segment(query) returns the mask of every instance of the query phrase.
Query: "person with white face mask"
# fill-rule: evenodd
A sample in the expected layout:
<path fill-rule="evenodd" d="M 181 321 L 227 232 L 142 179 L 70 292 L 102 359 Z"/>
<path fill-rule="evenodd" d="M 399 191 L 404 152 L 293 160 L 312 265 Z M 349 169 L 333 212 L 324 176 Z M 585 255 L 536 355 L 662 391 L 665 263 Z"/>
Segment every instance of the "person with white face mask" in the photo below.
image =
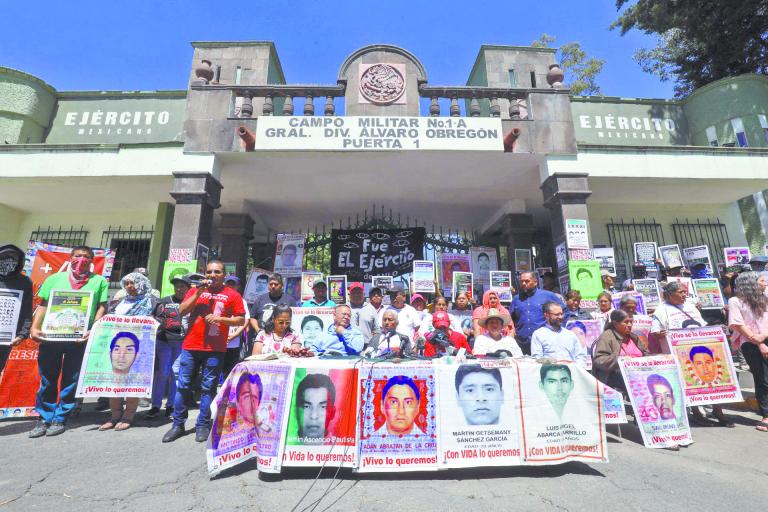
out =
<path fill-rule="evenodd" d="M 19 317 L 14 324 L 12 317 L 9 324 L 0 326 L 0 373 L 2 373 L 12 346 L 20 344 L 24 339 L 29 337 L 32 311 L 32 283 L 28 277 L 21 274 L 24 264 L 24 252 L 13 244 L 0 244 L 0 296 L 10 304 L 20 299 Z"/>

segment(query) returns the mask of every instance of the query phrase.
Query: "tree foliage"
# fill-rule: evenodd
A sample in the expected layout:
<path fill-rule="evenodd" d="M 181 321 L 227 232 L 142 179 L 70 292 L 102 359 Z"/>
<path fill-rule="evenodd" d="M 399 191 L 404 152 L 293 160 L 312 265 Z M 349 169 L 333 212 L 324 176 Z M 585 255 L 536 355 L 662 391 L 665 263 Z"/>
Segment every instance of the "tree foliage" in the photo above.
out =
<path fill-rule="evenodd" d="M 633 57 L 644 71 L 656 75 L 663 81 L 674 80 L 676 96 L 681 97 L 706 84 L 721 78 L 747 73 L 758 73 L 765 74 L 768 70 L 768 0 L 616 0 L 617 9 L 622 12 L 611 28 L 620 28 L 622 36 L 634 28 L 657 38 L 656 47 L 638 49 Z"/>
<path fill-rule="evenodd" d="M 605 60 L 587 56 L 579 42 L 570 42 L 558 48 L 558 56 L 561 68 L 565 71 L 565 82 L 570 88 L 573 95 L 600 95 L 601 91 L 596 79 L 604 67 Z M 545 48 L 555 42 L 556 38 L 545 33 L 538 39 L 532 42 L 531 46 Z"/>

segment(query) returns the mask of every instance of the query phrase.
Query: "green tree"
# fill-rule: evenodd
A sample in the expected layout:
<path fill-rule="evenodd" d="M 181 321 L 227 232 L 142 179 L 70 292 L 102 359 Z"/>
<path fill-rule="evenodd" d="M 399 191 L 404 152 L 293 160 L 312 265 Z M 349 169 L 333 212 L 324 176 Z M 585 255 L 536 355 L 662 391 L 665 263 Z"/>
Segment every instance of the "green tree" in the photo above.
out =
<path fill-rule="evenodd" d="M 569 85 L 573 95 L 600 95 L 601 91 L 596 80 L 604 66 L 606 60 L 587 56 L 586 52 L 583 51 L 579 42 L 570 42 L 558 48 L 558 57 L 561 67 L 565 73 L 565 83 Z M 532 42 L 531 46 L 535 47 L 546 48 L 555 42 L 556 38 L 545 33 L 538 39 Z"/>
<path fill-rule="evenodd" d="M 620 29 L 622 36 L 634 28 L 657 38 L 656 47 L 638 49 L 633 57 L 646 72 L 656 75 L 663 81 L 674 80 L 676 96 L 681 97 L 706 84 L 721 78 L 747 73 L 766 73 L 768 69 L 768 0 L 616 0 L 616 5 L 621 14 L 611 27 Z"/>

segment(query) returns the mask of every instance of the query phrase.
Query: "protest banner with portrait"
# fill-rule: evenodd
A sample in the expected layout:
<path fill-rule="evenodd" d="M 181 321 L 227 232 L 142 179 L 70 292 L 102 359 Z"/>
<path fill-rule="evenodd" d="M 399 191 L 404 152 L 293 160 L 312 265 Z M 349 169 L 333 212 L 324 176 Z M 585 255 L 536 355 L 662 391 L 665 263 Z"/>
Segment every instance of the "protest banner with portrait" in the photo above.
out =
<path fill-rule="evenodd" d="M 470 301 L 471 301 L 474 292 L 473 283 L 473 274 L 469 272 L 458 272 L 454 271 L 452 275 L 453 282 L 452 284 L 451 293 L 452 301 L 456 301 L 457 294 L 461 293 L 465 293 Z"/>
<path fill-rule="evenodd" d="M 654 242 L 634 242 L 633 246 L 634 252 L 634 257 L 635 261 L 642 263 L 649 272 L 656 269 L 656 261 L 658 257 L 658 253 L 657 244 Z"/>
<path fill-rule="evenodd" d="M 344 304 L 348 302 L 347 276 L 341 275 L 327 277 L 328 299 L 337 304 Z"/>
<path fill-rule="evenodd" d="M 646 347 L 650 347 L 648 340 L 653 321 L 651 317 L 647 315 L 636 314 L 633 317 L 632 333 L 637 335 Z"/>
<path fill-rule="evenodd" d="M 374 275 L 388 275 L 397 276 L 411 272 L 413 260 L 424 260 L 424 242 L 427 232 L 422 226 L 412 228 L 370 230 L 356 229 L 332 229 L 331 234 L 331 274 L 346 275 L 351 281 L 368 281 Z"/>
<path fill-rule="evenodd" d="M 301 234 L 278 234 L 276 238 L 276 247 L 274 265 L 274 271 L 281 274 L 284 277 L 299 277 L 302 272 L 303 266 L 305 237 Z"/>
<path fill-rule="evenodd" d="M 271 473 L 279 472 L 282 465 L 285 434 L 293 385 L 294 369 L 292 365 L 273 362 L 244 361 L 235 366 L 219 390 L 211 405 L 212 428 L 208 439 L 206 451 L 209 475 L 214 475 L 225 469 L 256 457 L 258 470 Z"/>
<path fill-rule="evenodd" d="M 490 290 L 497 294 L 501 302 L 511 302 L 513 298 L 512 289 L 512 280 L 511 271 L 490 271 Z"/>
<path fill-rule="evenodd" d="M 446 295 L 450 294 L 452 290 L 454 272 L 471 272 L 470 261 L 470 254 L 450 253 L 444 253 L 440 255 L 440 263 L 443 292 Z"/>
<path fill-rule="evenodd" d="M 577 363 L 563 362 L 542 365 L 532 361 L 518 361 L 517 365 L 520 401 L 523 456 L 527 464 L 546 464 L 576 460 L 587 462 L 607 462 L 607 444 L 602 406 L 602 394 L 599 382 Z"/>
<path fill-rule="evenodd" d="M 579 291 L 583 299 L 590 300 L 596 300 L 598 296 L 603 290 L 600 270 L 598 261 L 594 260 L 587 260 L 579 261 L 569 260 L 568 265 L 571 289 Z"/>
<path fill-rule="evenodd" d="M 568 249 L 590 249 L 589 242 L 587 220 L 581 219 L 566 219 L 565 223 L 566 237 L 566 241 Z"/>
<path fill-rule="evenodd" d="M 727 340 L 721 326 L 711 326 L 698 328 L 671 330 L 667 334 L 672 353 L 676 357 L 684 390 L 687 406 L 736 402 L 743 400 Z"/>
<path fill-rule="evenodd" d="M 725 307 L 725 300 L 720 287 L 718 279 L 714 278 L 703 278 L 701 279 L 693 279 L 692 282 L 695 295 L 703 309 L 721 309 Z"/>
<path fill-rule="evenodd" d="M 93 292 L 85 290 L 51 290 L 41 328 L 43 335 L 43 339 L 49 342 L 63 342 L 78 341 L 83 338 L 88 330 L 89 325 Z"/>
<path fill-rule="evenodd" d="M 323 464 L 334 467 L 357 467 L 356 431 L 358 370 L 354 367 L 341 367 L 334 361 L 305 360 L 297 363 L 293 383 L 291 404 L 286 436 L 286 445 L 283 460 L 283 466 L 295 466 L 316 467 Z"/>
<path fill-rule="evenodd" d="M 618 391 L 600 382 L 600 388 L 602 393 L 603 413 L 605 424 L 623 424 L 628 422 L 624 405 L 623 395 Z"/>
<path fill-rule="evenodd" d="M 619 364 L 630 398 L 645 446 L 649 448 L 665 448 L 677 445 L 687 445 L 693 443 L 685 406 L 685 399 L 674 355 L 657 355 L 638 358 L 619 358 Z"/>
<path fill-rule="evenodd" d="M 708 275 L 713 275 L 714 266 L 712 264 L 708 246 L 704 245 L 705 246 L 699 246 L 684 248 L 682 251 L 688 269 L 693 270 L 698 264 L 704 264 Z"/>
<path fill-rule="evenodd" d="M 662 246 L 658 247 L 659 254 L 663 264 L 667 268 L 676 268 L 684 266 L 683 257 L 679 245 L 675 244 Z"/>
<path fill-rule="evenodd" d="M 661 303 L 660 291 L 657 279 L 648 278 L 650 279 L 634 279 L 632 282 L 636 291 L 643 295 L 644 299 L 644 305 L 647 311 L 657 308 Z"/>
<path fill-rule="evenodd" d="M 413 260 L 412 281 L 412 289 L 414 293 L 435 293 L 435 282 L 436 278 L 435 273 L 435 266 L 434 262 L 427 260 Z"/>
<path fill-rule="evenodd" d="M 532 257 L 530 249 L 514 249 L 515 269 L 516 272 L 528 272 L 533 270 Z"/>
<path fill-rule="evenodd" d="M 323 274 L 320 272 L 303 272 L 301 278 L 301 301 L 305 301 L 310 300 L 314 297 L 314 293 L 313 286 L 316 280 L 323 280 Z M 326 301 L 327 299 L 327 289 L 326 291 Z"/>
<path fill-rule="evenodd" d="M 563 273 L 567 271 L 568 255 L 568 251 L 564 242 L 555 246 L 556 266 L 559 273 Z"/>
<path fill-rule="evenodd" d="M 599 248 L 595 247 L 593 251 L 594 258 L 599 262 L 601 272 L 605 270 L 612 276 L 617 274 L 614 248 L 610 247 L 606 248 Z"/>
<path fill-rule="evenodd" d="M 509 360 L 481 360 L 467 364 L 451 364 L 440 360 L 435 362 L 438 403 L 437 413 L 439 434 L 438 463 L 440 468 L 455 468 L 485 466 L 505 466 L 521 464 L 521 448 L 518 430 L 520 413 L 517 392 L 517 373 L 515 364 Z"/>
<path fill-rule="evenodd" d="M 163 268 L 162 280 L 160 288 L 161 297 L 166 297 L 174 294 L 174 286 L 171 281 L 177 278 L 182 278 L 184 275 L 197 272 L 197 260 L 178 262 L 173 262 L 169 260 L 164 263 Z"/>
<path fill-rule="evenodd" d="M 154 369 L 156 335 L 159 324 L 153 317 L 106 315 L 95 323 L 91 331 L 81 366 L 76 397 L 130 397 L 147 398 L 151 397 Z"/>
<path fill-rule="evenodd" d="M 432 362 L 424 362 L 404 366 L 388 363 L 363 364 L 359 371 L 360 415 L 359 472 L 389 471 L 403 471 L 437 469 L 436 386 Z"/>
<path fill-rule="evenodd" d="M 320 341 L 325 334 L 329 326 L 333 325 L 334 321 L 334 307 L 305 308 L 306 307 L 292 307 L 291 326 L 292 331 L 300 336 L 304 347 L 309 347 L 315 345 L 321 345 Z"/>
<path fill-rule="evenodd" d="M 243 297 L 248 304 L 253 304 L 256 300 L 257 296 L 266 293 L 268 290 L 268 278 L 271 271 L 261 268 L 253 268 L 249 276 L 244 290 Z"/>
<path fill-rule="evenodd" d="M 498 261 L 496 248 L 492 247 L 470 247 L 469 251 L 471 264 L 470 269 L 474 276 L 475 287 L 481 286 L 486 290 L 490 285 L 490 272 L 498 269 Z"/>
<path fill-rule="evenodd" d="M 0 345 L 10 345 L 17 335 L 16 333 L 24 294 L 23 290 L 0 288 Z"/>
<path fill-rule="evenodd" d="M 582 345 L 587 351 L 590 357 L 585 361 L 585 366 L 588 371 L 592 368 L 592 361 L 591 357 L 593 353 L 594 345 L 597 339 L 602 333 L 604 329 L 604 322 L 594 319 L 573 319 L 566 322 L 565 327 L 574 333 Z"/>
<path fill-rule="evenodd" d="M 301 276 L 294 276 L 292 277 L 288 277 L 284 279 L 284 293 L 289 296 L 293 298 L 296 303 L 300 303 L 302 281 L 301 283 Z"/>
<path fill-rule="evenodd" d="M 749 247 L 727 247 L 723 249 L 724 255 L 725 266 L 728 267 L 735 265 L 747 265 L 751 258 L 750 250 Z"/>

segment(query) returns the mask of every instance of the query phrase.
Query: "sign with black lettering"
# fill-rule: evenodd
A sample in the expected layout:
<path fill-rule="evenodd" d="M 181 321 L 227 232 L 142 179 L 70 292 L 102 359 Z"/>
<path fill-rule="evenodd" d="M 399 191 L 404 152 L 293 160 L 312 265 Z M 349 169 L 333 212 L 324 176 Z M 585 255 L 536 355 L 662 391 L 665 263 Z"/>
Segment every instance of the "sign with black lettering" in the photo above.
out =
<path fill-rule="evenodd" d="M 372 276 L 379 275 L 397 276 L 411 271 L 413 260 L 423 260 L 425 228 L 414 228 L 369 230 L 346 229 L 331 230 L 331 274 L 346 275 L 350 281 L 370 280 Z"/>

